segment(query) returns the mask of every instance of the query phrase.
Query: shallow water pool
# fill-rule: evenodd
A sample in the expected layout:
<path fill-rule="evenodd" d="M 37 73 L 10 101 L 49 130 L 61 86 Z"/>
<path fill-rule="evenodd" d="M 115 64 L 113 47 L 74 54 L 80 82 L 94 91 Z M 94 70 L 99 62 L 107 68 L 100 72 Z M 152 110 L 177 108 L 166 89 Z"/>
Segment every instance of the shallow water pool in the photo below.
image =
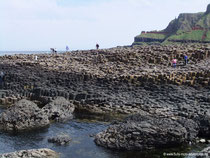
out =
<path fill-rule="evenodd" d="M 170 151 L 166 151 L 140 152 L 134 152 L 118 151 L 106 149 L 102 147 L 97 146 L 94 142 L 94 138 L 89 136 L 99 132 L 107 128 L 110 123 L 108 122 L 95 120 L 88 118 L 84 119 L 84 117 L 74 117 L 76 118 L 65 123 L 54 123 L 48 128 L 31 132 L 27 132 L 16 134 L 11 134 L 0 132 L 0 153 L 13 152 L 19 150 L 32 149 L 45 148 L 49 148 L 61 154 L 61 158 L 159 158 L 163 157 L 163 153 Z M 69 145 L 65 146 L 58 146 L 54 144 L 48 142 L 47 139 L 52 136 L 55 136 L 62 133 L 67 134 L 72 138 L 72 140 Z M 184 151 L 187 148 L 182 148 L 180 149 L 171 149 L 170 152 Z"/>

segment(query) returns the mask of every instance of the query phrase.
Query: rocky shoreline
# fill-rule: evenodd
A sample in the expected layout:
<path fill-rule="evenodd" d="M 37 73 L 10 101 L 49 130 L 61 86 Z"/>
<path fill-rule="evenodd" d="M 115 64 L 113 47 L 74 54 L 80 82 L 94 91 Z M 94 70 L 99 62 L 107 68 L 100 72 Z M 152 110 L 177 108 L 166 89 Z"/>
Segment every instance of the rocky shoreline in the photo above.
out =
<path fill-rule="evenodd" d="M 2 154 L 1 153 L 0 158 L 59 158 L 59 154 L 52 150 L 48 149 L 33 149 L 29 150 L 23 150 L 11 153 Z"/>
<path fill-rule="evenodd" d="M 96 144 L 109 148 L 113 149 L 126 150 L 142 150 L 140 151 L 155 149 L 167 148 L 180 146 L 186 143 L 194 141 L 198 133 L 198 125 L 194 122 L 192 120 L 181 117 L 174 118 L 168 117 L 169 118 L 164 117 L 154 116 L 148 114 L 144 112 L 137 115 L 133 115 L 124 120 L 123 122 L 112 125 L 106 130 L 96 135 L 95 140 Z"/>
<path fill-rule="evenodd" d="M 5 73 L 1 86 L 0 95 L 0 103 L 9 106 L 18 103 L 17 100 L 27 99 L 44 111 L 45 120 L 50 120 L 56 116 L 56 120 L 60 121 L 71 118 L 74 110 L 100 114 L 114 113 L 118 114 L 131 115 L 123 121 L 116 124 L 112 125 L 106 130 L 96 135 L 95 140 L 96 144 L 109 148 L 124 150 L 142 150 L 161 147 L 166 147 L 170 144 L 176 146 L 195 141 L 197 137 L 210 137 L 210 107 L 210 46 L 206 44 L 189 45 L 156 46 L 122 47 L 100 50 L 77 51 L 58 54 L 5 55 L 0 57 L 0 70 Z M 68 104 L 70 106 L 58 106 L 62 103 L 51 102 L 58 96 L 65 98 L 64 105 Z M 178 60 L 177 67 L 173 68 L 170 63 L 175 58 Z M 184 65 L 183 55 L 189 56 L 189 63 Z M 2 112 L 1 118 L 8 121 Z M 67 111 L 58 109 L 65 109 L 69 107 Z M 34 60 L 36 55 L 39 60 Z M 54 111 L 49 107 L 54 106 Z M 14 108 L 18 106 L 13 106 L 8 109 Z"/>
<path fill-rule="evenodd" d="M 73 118 L 72 112 L 73 114 L 75 106 L 72 104 L 64 98 L 62 97 L 57 97 L 57 98 L 43 107 L 42 108 L 33 102 L 23 99 L 19 101 L 12 106 L 1 113 L 0 118 L 0 130 L 11 132 L 18 132 L 36 129 L 45 127 L 50 125 L 50 122 L 55 121 L 63 122 L 67 120 L 68 120 Z"/>

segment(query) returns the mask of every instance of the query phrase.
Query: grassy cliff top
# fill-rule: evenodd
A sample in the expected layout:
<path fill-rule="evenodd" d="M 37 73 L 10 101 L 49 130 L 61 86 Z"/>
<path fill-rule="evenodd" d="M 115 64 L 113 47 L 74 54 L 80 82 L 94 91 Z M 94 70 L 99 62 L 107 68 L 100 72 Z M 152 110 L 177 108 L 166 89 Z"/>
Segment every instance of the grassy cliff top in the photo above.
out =
<path fill-rule="evenodd" d="M 208 14 L 204 14 L 204 16 L 198 21 L 196 25 L 202 27 L 202 28 L 206 28 L 210 29 L 210 13 Z"/>
<path fill-rule="evenodd" d="M 164 34 L 148 33 L 143 33 L 135 37 L 140 38 L 146 38 L 159 39 L 165 39 L 166 35 Z"/>
<path fill-rule="evenodd" d="M 185 32 L 178 34 L 171 35 L 168 39 L 183 40 L 195 40 L 202 41 L 202 37 L 204 33 L 204 31 L 202 30 L 196 30 L 189 32 Z"/>
<path fill-rule="evenodd" d="M 185 41 L 192 42 L 209 42 L 210 44 L 210 3 L 207 8 L 206 12 L 192 13 L 182 13 L 176 18 L 170 22 L 168 26 L 164 30 L 155 32 L 154 31 L 148 32 L 144 32 L 139 35 L 135 37 L 135 40 L 133 44 L 136 45 L 141 44 L 143 41 L 145 45 L 147 43 L 151 44 L 151 42 L 156 42 L 160 44 L 163 43 L 168 43 L 164 41 L 173 40 L 177 40 L 180 42 L 187 42 Z M 151 39 L 150 41 L 144 39 Z"/>

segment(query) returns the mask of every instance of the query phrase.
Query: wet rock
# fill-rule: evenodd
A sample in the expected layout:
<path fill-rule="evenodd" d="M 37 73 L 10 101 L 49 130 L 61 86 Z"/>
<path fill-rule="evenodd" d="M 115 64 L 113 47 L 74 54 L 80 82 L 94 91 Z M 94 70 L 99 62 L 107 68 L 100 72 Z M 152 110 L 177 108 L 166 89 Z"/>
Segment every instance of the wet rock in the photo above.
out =
<path fill-rule="evenodd" d="M 95 137 L 96 134 L 90 134 L 89 137 Z"/>
<path fill-rule="evenodd" d="M 64 134 L 60 134 L 62 135 L 58 135 L 54 137 L 48 138 L 48 142 L 57 144 L 58 145 L 65 145 L 70 144 L 68 143 L 72 140 L 68 135 Z"/>
<path fill-rule="evenodd" d="M 3 112 L 1 113 L 0 118 L 0 129 L 7 131 L 12 131 L 16 132 L 24 130 L 30 130 L 44 127 L 49 125 L 49 120 L 47 116 L 42 109 L 41 109 L 34 103 L 30 101 L 23 99 L 14 104 L 14 105 Z"/>
<path fill-rule="evenodd" d="M 59 154 L 54 151 L 50 149 L 32 149 L 30 150 L 23 150 L 10 153 L 1 154 L 0 157 L 1 158 L 58 158 L 60 157 Z"/>
<path fill-rule="evenodd" d="M 199 128 L 199 136 L 204 137 L 209 137 L 210 135 L 210 114 L 209 112 L 205 112 L 202 114 L 200 114 L 195 117 L 194 118 L 195 121 L 198 122 L 200 130 Z"/>
<path fill-rule="evenodd" d="M 48 116 L 49 120 L 57 121 L 61 122 L 66 121 L 73 118 L 73 114 L 71 113 L 73 113 L 75 108 L 74 104 L 71 103 L 63 97 L 57 97 L 57 98 L 43 107 L 43 109 L 46 115 Z"/>
<path fill-rule="evenodd" d="M 86 99 L 86 94 L 77 94 L 75 98 L 75 100 L 80 101 L 83 99 Z"/>
<path fill-rule="evenodd" d="M 180 146 L 182 144 L 186 143 L 195 139 L 196 134 L 191 135 L 189 135 L 188 129 L 181 124 L 176 121 L 169 118 L 160 118 L 152 117 L 148 115 L 133 115 L 125 120 L 123 123 L 115 124 L 117 125 L 112 125 L 106 130 L 97 134 L 95 138 L 95 142 L 96 144 L 107 148 L 123 150 L 146 150 L 156 148 L 164 148 Z M 196 130 L 196 124 L 194 124 L 194 129 Z M 198 131 L 195 131 L 195 133 L 198 133 Z"/>

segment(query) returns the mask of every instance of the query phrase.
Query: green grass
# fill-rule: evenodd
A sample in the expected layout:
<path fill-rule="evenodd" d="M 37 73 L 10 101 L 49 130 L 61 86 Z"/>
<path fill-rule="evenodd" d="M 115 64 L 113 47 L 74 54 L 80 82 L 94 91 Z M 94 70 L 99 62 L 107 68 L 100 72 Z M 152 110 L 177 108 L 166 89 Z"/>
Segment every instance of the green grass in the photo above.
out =
<path fill-rule="evenodd" d="M 167 39 L 162 43 L 160 44 L 165 45 L 177 45 L 181 43 L 168 41 Z"/>
<path fill-rule="evenodd" d="M 210 14 L 208 14 L 204 16 L 198 21 L 199 22 L 195 25 L 198 25 L 204 28 L 209 28 L 210 26 Z"/>
<path fill-rule="evenodd" d="M 206 41 L 210 41 L 210 31 L 207 32 L 207 36 L 205 40 Z"/>
<path fill-rule="evenodd" d="M 137 38 L 139 37 L 142 38 L 140 37 L 146 38 L 159 39 L 165 39 L 166 35 L 162 34 L 146 33 L 144 34 L 140 34 L 142 35 L 137 36 Z"/>
<path fill-rule="evenodd" d="M 160 45 L 162 43 L 158 42 L 135 42 L 131 45 L 135 46 L 139 46 L 138 45 L 142 46 L 151 45 Z"/>
<path fill-rule="evenodd" d="M 186 41 L 187 41 L 201 42 L 205 31 L 201 30 L 196 30 L 188 31 L 191 29 L 188 27 L 199 26 L 203 28 L 208 29 L 209 29 L 209 30 L 206 35 L 205 41 L 210 42 L 210 18 L 210 14 L 198 13 L 190 15 L 192 14 L 187 15 L 183 14 L 184 15 L 180 14 L 179 18 L 179 22 L 177 22 L 174 20 L 170 23 L 176 28 L 173 33 L 171 30 L 171 34 L 166 34 L 146 33 L 141 34 L 135 37 L 136 39 L 140 38 L 139 39 L 135 41 L 142 41 L 144 40 L 140 40 L 142 38 L 158 39 L 154 42 L 154 44 L 161 44 L 165 45 L 177 43 L 175 40 Z M 201 20 L 198 20 L 196 24 L 192 26 L 191 25 L 193 24 L 189 23 L 189 18 L 186 18 L 189 16 L 193 18 L 193 16 L 195 20 L 198 15 L 200 19 Z M 148 45 L 153 44 L 153 42 L 134 42 L 133 45 Z M 185 26 L 186 28 L 180 27 L 183 29 L 176 30 L 178 29 L 176 25 L 178 25 L 178 23 L 184 24 L 181 26 Z M 164 41 L 161 43 L 157 41 L 159 41 Z M 159 32 L 163 32 L 161 31 L 156 31 Z M 175 35 L 174 33 L 175 31 L 176 33 Z"/>
<path fill-rule="evenodd" d="M 148 44 L 144 42 L 135 42 L 131 45 L 136 46 L 134 45 L 139 45 L 144 46 Z"/>
<path fill-rule="evenodd" d="M 204 27 L 204 21 L 205 17 L 204 19 L 205 15 L 202 19 L 200 19 L 196 25 L 198 25 L 202 27 Z"/>
<path fill-rule="evenodd" d="M 202 39 L 202 38 L 204 31 L 200 30 L 193 30 L 195 31 L 181 33 L 179 34 L 173 35 L 168 38 L 171 40 L 194 40 L 201 41 Z"/>

